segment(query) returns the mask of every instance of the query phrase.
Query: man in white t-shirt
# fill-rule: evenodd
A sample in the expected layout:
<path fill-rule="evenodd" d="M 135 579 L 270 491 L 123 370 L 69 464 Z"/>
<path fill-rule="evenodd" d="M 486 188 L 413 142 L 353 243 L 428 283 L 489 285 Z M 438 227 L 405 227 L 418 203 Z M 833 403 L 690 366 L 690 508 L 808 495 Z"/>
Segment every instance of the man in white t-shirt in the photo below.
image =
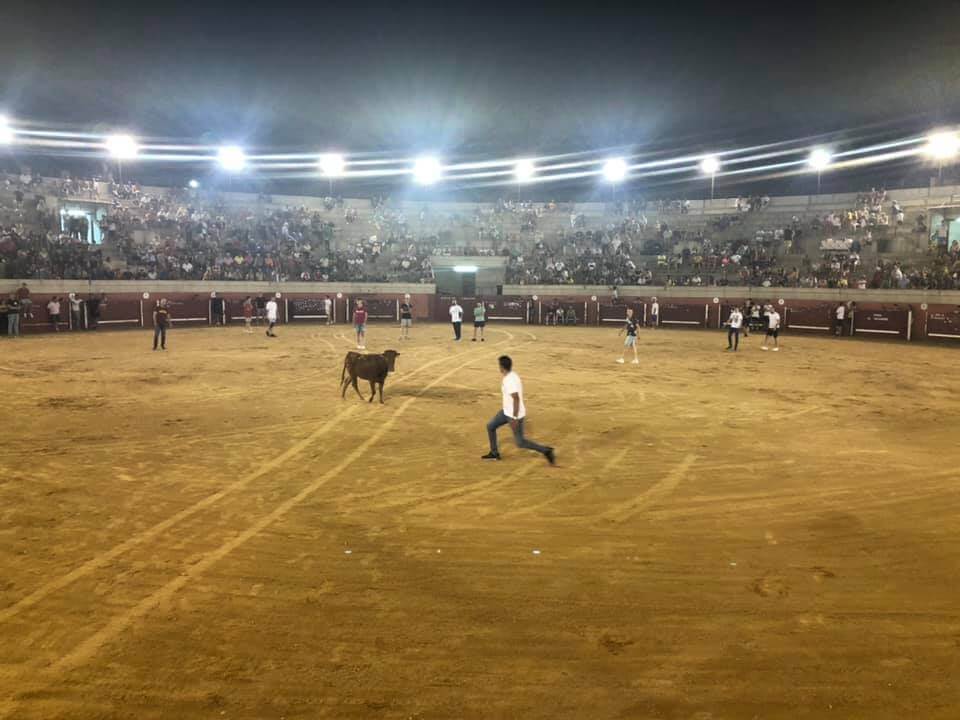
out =
<path fill-rule="evenodd" d="M 331 298 L 327 295 L 324 300 L 324 311 L 327 325 L 332 325 L 333 323 L 332 305 L 333 305 Z"/>
<path fill-rule="evenodd" d="M 837 337 L 842 336 L 846 317 L 846 306 L 844 303 L 840 303 L 835 309 L 834 332 Z"/>
<path fill-rule="evenodd" d="M 69 296 L 71 324 L 73 330 L 80 330 L 83 326 L 83 316 L 82 312 L 83 304 L 83 300 L 75 294 Z"/>
<path fill-rule="evenodd" d="M 462 325 L 463 309 L 454 298 L 450 307 L 449 312 L 455 335 L 455 341 L 459 342 L 461 339 L 461 331 Z"/>
<path fill-rule="evenodd" d="M 278 320 L 278 305 L 275 298 L 271 297 L 267 302 L 265 307 L 268 326 L 265 334 L 269 337 L 276 337 L 273 329 Z"/>
<path fill-rule="evenodd" d="M 47 307 L 48 317 L 52 327 L 55 331 L 59 332 L 60 316 L 60 308 L 61 306 L 59 298 L 54 297 L 48 302 Z"/>
<path fill-rule="evenodd" d="M 772 337 L 775 346 L 772 350 L 775 352 L 779 351 L 779 347 L 778 338 L 781 320 L 779 313 L 771 306 L 767 314 L 768 321 L 768 325 L 765 339 L 761 349 L 765 351 L 769 349 L 767 344 Z"/>
<path fill-rule="evenodd" d="M 728 344 L 727 351 L 732 351 L 736 352 L 738 349 L 740 332 L 743 325 L 744 317 L 739 307 L 734 307 L 726 323 L 728 327 Z"/>
<path fill-rule="evenodd" d="M 481 458 L 488 460 L 501 460 L 498 448 L 496 432 L 501 425 L 510 424 L 518 448 L 533 450 L 543 455 L 551 465 L 555 465 L 555 456 L 553 447 L 542 446 L 524 437 L 524 424 L 526 412 L 523 400 L 522 382 L 518 374 L 512 370 L 512 360 L 508 355 L 499 356 L 498 362 L 502 378 L 502 408 L 492 420 L 487 424 L 490 452 Z"/>

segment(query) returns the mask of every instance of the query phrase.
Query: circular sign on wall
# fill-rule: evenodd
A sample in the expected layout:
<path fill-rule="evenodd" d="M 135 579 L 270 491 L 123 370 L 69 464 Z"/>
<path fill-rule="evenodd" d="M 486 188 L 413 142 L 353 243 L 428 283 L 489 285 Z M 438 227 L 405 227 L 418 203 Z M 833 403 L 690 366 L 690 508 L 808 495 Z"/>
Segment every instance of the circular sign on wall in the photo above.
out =
<path fill-rule="evenodd" d="M 217 294 L 216 295 L 216 291 L 211 291 L 210 296 L 212 298 L 216 298 Z"/>
<path fill-rule="evenodd" d="M 595 302 L 597 300 L 597 296 L 596 295 L 592 295 L 590 300 Z"/>
<path fill-rule="evenodd" d="M 536 295 L 532 295 L 532 299 L 533 301 L 537 301 L 538 300 L 538 296 Z"/>
<path fill-rule="evenodd" d="M 778 305 L 782 306 L 785 304 L 785 300 L 782 298 L 781 298 L 777 300 L 778 304 Z"/>
<path fill-rule="evenodd" d="M 279 299 L 283 296 L 282 295 L 280 292 L 276 292 L 275 295 L 276 298 Z"/>
<path fill-rule="evenodd" d="M 337 299 L 342 299 L 343 297 L 343 296 L 342 292 L 338 292 L 336 295 Z"/>
<path fill-rule="evenodd" d="M 714 297 L 711 301 L 715 304 L 719 304 L 720 300 L 718 297 Z"/>
<path fill-rule="evenodd" d="M 148 300 L 150 297 L 150 293 L 148 292 L 144 292 L 143 291 L 142 296 L 144 300 Z"/>
<path fill-rule="evenodd" d="M 920 309 L 925 311 L 928 309 L 928 305 L 927 303 L 923 303 L 920 305 Z"/>

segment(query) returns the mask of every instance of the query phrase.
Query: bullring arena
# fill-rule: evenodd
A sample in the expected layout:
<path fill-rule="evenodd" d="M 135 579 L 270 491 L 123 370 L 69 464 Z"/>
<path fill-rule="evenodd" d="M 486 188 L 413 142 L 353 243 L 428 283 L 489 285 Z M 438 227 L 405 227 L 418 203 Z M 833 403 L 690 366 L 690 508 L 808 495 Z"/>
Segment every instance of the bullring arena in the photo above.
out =
<path fill-rule="evenodd" d="M 957 597 L 958 517 L 956 349 L 936 344 L 785 332 L 780 353 L 761 352 L 756 334 L 728 355 L 721 330 L 643 329 L 639 340 L 641 366 L 618 365 L 618 323 L 588 322 L 572 328 L 492 320 L 485 343 L 453 343 L 449 326 L 420 317 L 403 345 L 391 320 L 372 321 L 367 347 L 401 351 L 382 406 L 337 394 L 343 355 L 355 345 L 347 324 L 282 323 L 274 340 L 231 327 L 173 326 L 167 353 L 151 353 L 148 332 L 87 332 L 4 340 L 0 384 L 8 430 L 0 460 L 0 634 L 3 638 L 0 718 L 698 718 L 955 718 L 960 631 Z M 532 437 L 557 446 L 558 467 L 516 449 L 502 429 L 503 462 L 484 464 L 485 423 L 501 404 L 496 356 L 509 353 L 524 380 Z M 695 300 L 709 317 L 710 298 Z"/>

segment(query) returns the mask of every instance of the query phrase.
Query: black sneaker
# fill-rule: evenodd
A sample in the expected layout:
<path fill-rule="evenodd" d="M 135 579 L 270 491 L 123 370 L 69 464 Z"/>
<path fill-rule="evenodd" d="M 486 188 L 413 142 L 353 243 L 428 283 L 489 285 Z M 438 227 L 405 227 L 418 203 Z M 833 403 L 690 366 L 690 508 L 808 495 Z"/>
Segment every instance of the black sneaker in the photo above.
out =
<path fill-rule="evenodd" d="M 502 458 L 498 452 L 490 452 L 480 458 L 486 460 L 499 460 Z"/>
<path fill-rule="evenodd" d="M 545 456 L 550 465 L 556 465 L 556 460 L 554 450 L 553 448 L 548 448 L 545 454 Z"/>

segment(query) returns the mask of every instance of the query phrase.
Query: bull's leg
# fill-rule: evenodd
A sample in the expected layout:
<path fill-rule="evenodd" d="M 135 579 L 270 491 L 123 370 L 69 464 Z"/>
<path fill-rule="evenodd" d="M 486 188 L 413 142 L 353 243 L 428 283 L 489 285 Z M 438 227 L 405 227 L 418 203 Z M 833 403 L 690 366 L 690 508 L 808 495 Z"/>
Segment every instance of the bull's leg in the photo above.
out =
<path fill-rule="evenodd" d="M 383 388 L 385 380 L 381 380 L 379 384 L 379 388 L 380 404 L 384 404 L 383 395 Z"/>
<path fill-rule="evenodd" d="M 362 394 L 360 392 L 358 386 L 358 377 L 353 377 L 352 382 L 353 387 L 355 390 L 358 396 L 362 399 L 364 399 Z"/>
<path fill-rule="evenodd" d="M 368 401 L 371 404 L 376 394 L 376 380 L 370 380 L 371 391 L 371 395 Z"/>
<path fill-rule="evenodd" d="M 350 378 L 343 378 L 341 387 L 342 391 L 342 398 L 345 399 L 345 395 L 346 391 L 349 386 L 350 382 Z"/>

